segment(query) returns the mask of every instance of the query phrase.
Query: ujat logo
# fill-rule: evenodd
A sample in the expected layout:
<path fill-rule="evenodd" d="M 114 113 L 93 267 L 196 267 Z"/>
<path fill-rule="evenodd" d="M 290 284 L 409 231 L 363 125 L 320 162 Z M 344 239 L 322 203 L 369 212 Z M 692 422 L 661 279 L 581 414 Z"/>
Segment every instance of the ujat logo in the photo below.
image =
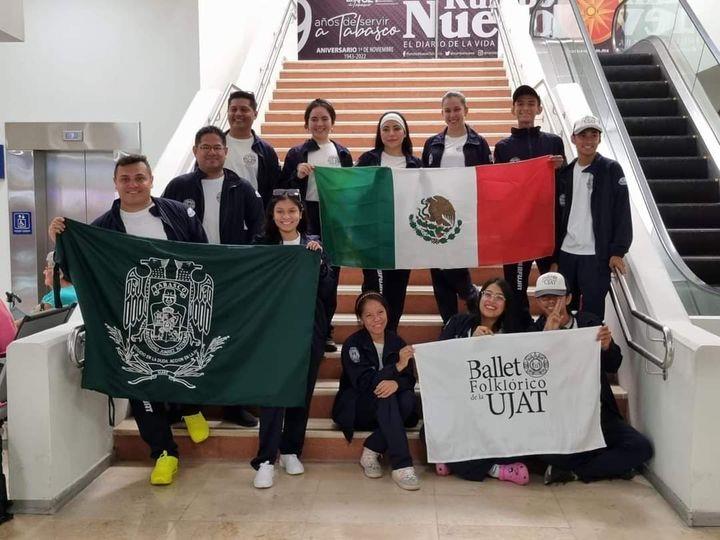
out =
<path fill-rule="evenodd" d="M 544 378 L 549 371 L 550 363 L 546 356 L 539 352 L 531 352 L 524 356 L 522 363 L 516 358 L 512 361 L 503 361 L 502 356 L 491 356 L 489 361 L 467 360 L 469 369 L 470 400 L 487 402 L 490 413 L 496 416 L 505 416 L 509 419 L 518 414 L 532 413 L 533 414 L 546 412 L 544 400 L 548 395 L 547 384 Z"/>

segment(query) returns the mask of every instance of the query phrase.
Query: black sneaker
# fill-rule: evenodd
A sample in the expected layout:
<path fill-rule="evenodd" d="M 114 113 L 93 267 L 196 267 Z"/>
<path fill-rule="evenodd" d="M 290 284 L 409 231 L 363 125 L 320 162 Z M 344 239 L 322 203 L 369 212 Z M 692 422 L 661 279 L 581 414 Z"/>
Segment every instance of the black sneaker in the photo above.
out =
<path fill-rule="evenodd" d="M 577 476 L 573 472 L 562 469 L 552 465 L 548 465 L 545 471 L 544 476 L 544 485 L 550 485 L 556 483 L 560 483 L 564 484 L 568 482 L 577 480 Z"/>
<path fill-rule="evenodd" d="M 225 406 L 223 412 L 223 420 L 226 421 L 237 424 L 243 427 L 256 427 L 258 424 L 258 419 L 249 412 L 243 406 Z"/>
<path fill-rule="evenodd" d="M 337 352 L 338 348 L 336 343 L 334 342 L 332 338 L 328 338 L 326 341 L 324 351 L 328 353 Z"/>

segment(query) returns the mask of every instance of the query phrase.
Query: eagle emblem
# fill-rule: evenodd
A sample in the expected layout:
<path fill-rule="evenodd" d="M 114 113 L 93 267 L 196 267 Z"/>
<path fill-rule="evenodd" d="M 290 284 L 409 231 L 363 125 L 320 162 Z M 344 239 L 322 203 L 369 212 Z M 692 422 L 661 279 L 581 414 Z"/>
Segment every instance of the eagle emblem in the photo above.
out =
<path fill-rule="evenodd" d="M 462 220 L 456 219 L 456 212 L 454 207 L 448 199 L 439 195 L 421 199 L 421 205 L 417 210 L 416 214 L 409 216 L 409 225 L 422 239 L 434 244 L 445 244 L 455 238 L 460 232 L 463 224 Z"/>
<path fill-rule="evenodd" d="M 214 290 L 214 281 L 210 275 L 202 271 L 203 266 L 190 261 L 149 258 L 140 260 L 138 265 L 130 269 L 126 276 L 123 309 L 123 329 L 105 325 L 122 363 L 122 369 L 139 376 L 127 383 L 134 385 L 163 376 L 190 389 L 196 388 L 188 379 L 201 377 L 205 368 L 230 337 L 215 337 L 206 344 L 211 326 Z"/>

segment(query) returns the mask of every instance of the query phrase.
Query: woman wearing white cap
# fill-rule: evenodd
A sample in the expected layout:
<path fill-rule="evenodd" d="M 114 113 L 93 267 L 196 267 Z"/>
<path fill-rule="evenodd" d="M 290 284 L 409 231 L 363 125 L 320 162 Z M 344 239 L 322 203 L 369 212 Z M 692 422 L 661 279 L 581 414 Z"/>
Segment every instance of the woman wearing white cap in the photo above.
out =
<path fill-rule="evenodd" d="M 361 155 L 356 166 L 381 166 L 393 168 L 418 168 L 422 166 L 420 159 L 413 156 L 412 143 L 407 122 L 401 112 L 389 111 L 380 116 L 376 130 L 375 147 Z M 406 270 L 363 269 L 364 278 L 362 288 L 362 292 L 373 291 L 380 292 L 387 300 L 390 307 L 390 311 L 388 319 L 388 329 L 396 332 L 403 311 L 410 271 Z"/>

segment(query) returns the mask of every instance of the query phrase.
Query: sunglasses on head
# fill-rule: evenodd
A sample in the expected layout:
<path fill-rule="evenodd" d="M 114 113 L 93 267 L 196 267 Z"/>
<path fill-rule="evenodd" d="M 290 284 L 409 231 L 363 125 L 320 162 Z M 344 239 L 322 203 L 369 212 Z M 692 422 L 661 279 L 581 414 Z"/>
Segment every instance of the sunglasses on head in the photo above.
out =
<path fill-rule="evenodd" d="M 281 197 L 285 196 L 299 200 L 301 199 L 300 190 L 298 189 L 274 189 L 272 193 L 272 197 Z"/>

